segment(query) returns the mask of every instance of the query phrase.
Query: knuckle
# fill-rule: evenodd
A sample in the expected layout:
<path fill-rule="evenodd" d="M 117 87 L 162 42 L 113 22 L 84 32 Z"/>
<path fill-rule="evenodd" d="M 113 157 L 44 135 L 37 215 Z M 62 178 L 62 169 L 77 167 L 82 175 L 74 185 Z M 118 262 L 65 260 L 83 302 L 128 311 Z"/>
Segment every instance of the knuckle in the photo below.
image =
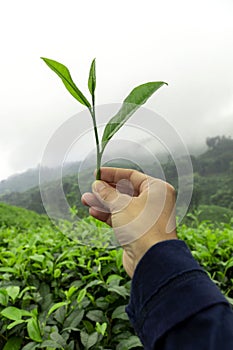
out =
<path fill-rule="evenodd" d="M 105 188 L 101 190 L 101 198 L 106 201 L 111 201 L 113 199 L 113 195 L 112 191 L 107 188 Z"/>

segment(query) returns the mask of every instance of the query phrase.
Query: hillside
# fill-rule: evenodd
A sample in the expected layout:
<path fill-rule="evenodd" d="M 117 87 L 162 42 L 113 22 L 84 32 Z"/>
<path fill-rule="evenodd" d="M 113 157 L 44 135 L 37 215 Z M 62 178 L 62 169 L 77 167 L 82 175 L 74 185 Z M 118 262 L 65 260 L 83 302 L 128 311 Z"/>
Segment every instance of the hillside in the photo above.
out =
<path fill-rule="evenodd" d="M 21 193 L 26 191 L 39 185 L 39 166 L 33 169 L 29 169 L 19 174 L 15 174 L 4 180 L 0 181 L 0 195 L 7 194 L 14 192 L 18 192 Z M 63 169 L 63 175 L 65 176 L 70 175 L 76 173 L 79 167 L 79 163 L 65 163 Z M 46 177 L 47 181 L 53 181 L 57 179 L 57 168 L 44 168 L 43 171 L 44 177 Z"/>
<path fill-rule="evenodd" d="M 194 189 L 190 209 L 192 212 L 202 206 L 202 210 L 208 206 L 213 206 L 212 211 L 219 212 L 218 207 L 226 208 L 227 219 L 232 212 L 233 206 L 233 139 L 224 137 L 207 138 L 207 142 L 208 150 L 199 156 L 191 156 L 194 172 Z M 9 192 L 9 188 L 7 189 L 8 193 L 0 196 L 0 201 L 13 205 L 36 211 L 38 213 L 45 213 L 40 194 L 39 186 L 36 186 L 23 192 L 17 191 Z M 89 213 L 83 206 L 80 201 L 81 196 L 80 189 L 78 185 L 78 176 L 77 175 L 67 175 L 63 177 L 63 189 L 66 196 L 67 200 L 71 207 L 77 207 L 80 218 L 85 216 Z M 171 183 L 177 188 L 177 172 L 175 164 L 171 160 L 162 166 L 165 173 L 167 181 Z M 110 166 L 129 167 L 133 167 L 135 164 L 127 164 L 118 160 L 108 164 Z M 87 169 L 82 178 L 85 183 L 85 189 L 90 188 L 90 183 L 91 179 Z M 57 185 L 56 180 L 50 182 L 47 186 L 47 191 L 52 195 Z M 149 175 L 151 172 L 151 164 L 147 164 L 145 158 L 143 167 Z M 23 179 L 23 173 L 21 179 L 24 184 L 29 176 L 30 172 L 26 172 L 24 182 Z M 75 169 L 71 164 L 66 170 L 67 174 Z M 224 213 L 221 209 L 221 220 L 224 220 Z M 215 217 L 212 212 L 211 218 Z M 52 179 L 52 169 L 50 174 Z M 207 213 L 211 212 L 208 209 Z"/>
<path fill-rule="evenodd" d="M 51 222 L 50 221 L 46 215 L 40 215 L 34 212 L 35 211 L 30 211 L 23 208 L 21 208 L 14 206 L 8 205 L 4 203 L 0 203 L 0 227 L 3 228 L 9 228 L 13 227 L 21 230 L 24 229 L 32 228 L 32 229 L 45 226 L 47 225 L 51 226 Z"/>

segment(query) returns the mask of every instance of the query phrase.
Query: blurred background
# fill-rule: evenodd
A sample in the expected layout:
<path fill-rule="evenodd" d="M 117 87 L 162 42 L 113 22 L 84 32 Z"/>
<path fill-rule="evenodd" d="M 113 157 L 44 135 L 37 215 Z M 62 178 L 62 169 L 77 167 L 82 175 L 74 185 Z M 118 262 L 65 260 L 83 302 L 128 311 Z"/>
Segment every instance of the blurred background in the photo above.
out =
<path fill-rule="evenodd" d="M 170 84 L 156 93 L 148 102 L 146 106 L 167 119 L 177 130 L 192 153 L 201 152 L 206 149 L 206 137 L 223 136 L 233 136 L 233 23 L 232 19 L 233 3 L 229 0 L 218 1 L 214 0 L 200 1 L 171 0 L 159 1 L 120 1 L 114 2 L 105 0 L 95 1 L 61 0 L 19 1 L 11 0 L 0 4 L 1 59 L 0 110 L 1 121 L 0 136 L 0 181 L 10 175 L 37 166 L 41 159 L 45 146 L 56 129 L 68 118 L 85 109 L 72 98 L 58 79 L 45 65 L 40 58 L 42 56 L 54 59 L 67 65 L 75 81 L 81 90 L 88 96 L 87 81 L 90 63 L 96 56 L 97 72 L 96 104 L 120 103 L 134 86 L 149 81 L 163 80 Z"/>

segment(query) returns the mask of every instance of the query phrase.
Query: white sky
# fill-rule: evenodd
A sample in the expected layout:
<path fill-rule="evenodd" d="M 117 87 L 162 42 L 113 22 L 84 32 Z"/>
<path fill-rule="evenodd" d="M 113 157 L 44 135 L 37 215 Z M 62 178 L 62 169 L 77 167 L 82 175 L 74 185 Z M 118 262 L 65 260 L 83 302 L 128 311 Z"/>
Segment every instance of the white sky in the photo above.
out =
<path fill-rule="evenodd" d="M 88 96 L 86 85 L 90 62 L 95 56 L 97 61 L 97 104 L 121 102 L 134 86 L 149 81 L 163 80 L 169 83 L 169 87 L 164 87 L 147 102 L 146 107 L 154 109 L 174 125 L 187 144 L 204 143 L 206 137 L 219 134 L 233 135 L 233 0 L 197 0 L 147 0 L 143 1 L 119 0 L 115 2 L 107 0 L 68 0 L 64 1 L 54 0 L 10 0 L 0 2 L 0 30 L 1 36 L 0 47 L 1 53 L 0 116 L 1 120 L 0 137 L 0 180 L 14 173 L 37 165 L 40 161 L 45 147 L 52 134 L 65 120 L 83 109 L 69 94 L 54 73 L 40 59 L 40 55 L 60 61 L 68 66 L 74 79 L 82 91 Z"/>

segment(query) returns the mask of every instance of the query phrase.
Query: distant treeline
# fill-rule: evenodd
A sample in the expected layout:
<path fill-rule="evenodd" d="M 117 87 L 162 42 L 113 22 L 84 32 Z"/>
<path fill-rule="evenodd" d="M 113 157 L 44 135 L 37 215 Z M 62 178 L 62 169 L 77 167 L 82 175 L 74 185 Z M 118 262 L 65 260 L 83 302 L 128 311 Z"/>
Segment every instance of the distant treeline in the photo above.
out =
<path fill-rule="evenodd" d="M 233 210 L 233 141 L 231 137 L 221 136 L 215 136 L 217 137 L 207 138 L 206 143 L 209 149 L 204 153 L 196 157 L 191 156 L 194 174 L 194 187 L 192 199 L 190 206 L 191 211 L 200 208 L 200 206 L 214 206 L 215 210 L 219 207 L 226 208 L 229 216 L 229 209 Z M 12 177 L 4 182 L 5 194 L 0 196 L 0 201 L 32 210 L 38 213 L 45 213 L 38 185 L 21 192 L 19 189 L 26 188 L 36 180 L 38 184 L 38 169 L 34 169 L 34 181 L 33 178 L 33 169 L 20 175 Z M 77 173 L 70 175 L 77 168 L 77 164 L 71 164 L 66 169 L 66 176 L 63 177 L 63 189 L 67 199 L 71 207 L 77 207 L 80 217 L 88 215 L 88 211 L 81 203 L 81 195 L 79 186 Z M 171 159 L 162 166 L 167 181 L 173 184 L 177 188 L 177 171 L 175 163 Z M 108 166 L 132 167 L 132 164 L 128 164 L 125 160 L 122 162 L 109 163 Z M 144 172 L 150 174 L 151 164 L 147 164 L 145 159 L 143 166 Z M 56 185 L 57 180 L 53 180 L 48 185 L 48 191 L 52 192 Z M 53 173 L 48 174 L 48 179 L 53 179 Z M 0 182 L 0 191 L 4 188 Z M 84 174 L 84 179 L 89 177 Z M 17 191 L 11 189 L 18 188 Z"/>

